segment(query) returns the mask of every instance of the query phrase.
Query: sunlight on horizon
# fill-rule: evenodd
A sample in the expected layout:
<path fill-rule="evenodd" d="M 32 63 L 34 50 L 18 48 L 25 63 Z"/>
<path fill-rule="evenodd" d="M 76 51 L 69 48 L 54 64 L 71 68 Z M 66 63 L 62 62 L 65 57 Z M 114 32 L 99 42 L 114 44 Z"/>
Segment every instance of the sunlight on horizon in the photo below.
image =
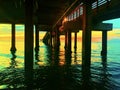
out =
<path fill-rule="evenodd" d="M 0 50 L 1 54 L 0 52 L 1 58 L 0 56 L 2 62 L 3 63 L 0 63 L 1 68 L 9 66 L 10 62 L 10 60 L 11 59 L 6 57 L 11 57 L 10 55 L 10 51 L 9 51 L 11 47 L 11 25 L 9 24 L 0 24 Z M 18 68 L 22 67 L 22 66 L 24 63 L 25 62 L 20 59 L 24 59 L 24 52 L 23 54 L 24 48 L 24 26 L 22 25 L 16 25 L 16 45 L 17 51 L 20 51 L 18 52 L 17 53 L 17 60 L 15 60 L 19 62 L 18 65 L 19 63 L 18 67 L 19 66 Z M 91 48 L 94 52 L 94 50 L 101 50 L 102 34 L 102 32 L 100 31 L 92 31 L 92 40 L 91 38 L 92 42 Z M 119 39 L 120 35 L 120 28 L 113 28 L 113 30 L 112 31 L 108 31 L 108 40 L 112 40 Z M 77 34 L 77 47 L 80 47 L 76 49 L 78 50 L 80 54 L 78 55 L 83 56 L 81 55 L 82 49 L 82 31 L 79 31 Z M 65 37 L 66 36 L 62 35 L 60 37 L 61 42 L 60 49 L 63 51 L 64 51 L 65 41 Z M 46 32 L 41 31 L 40 30 L 39 35 L 40 46 L 45 46 L 41 41 L 46 33 Z M 72 42 L 72 51 L 74 51 L 74 33 L 72 33 L 72 38 L 71 36 Z M 60 61 L 60 65 L 63 65 L 64 63 L 64 61 Z M 45 50 L 40 49 L 41 53 L 43 53 Z M 61 60 L 64 60 L 64 57 L 62 57 Z M 34 38 L 35 36 L 35 29 L 34 31 Z M 81 60 L 81 57 L 79 57 L 79 60 Z M 7 60 L 5 62 L 3 61 L 2 60 L 6 60 L 5 59 Z M 60 52 L 61 54 L 65 52 L 61 52 Z M 95 61 L 96 62 L 98 59 L 95 60 Z M 7 58 L 4 57 L 2 56 L 7 56 L 5 57 Z M 98 44 L 99 46 L 99 47 L 97 46 Z M 81 62 L 78 63 L 81 64 Z M 76 62 L 71 62 L 74 63 Z M 5 55 L 4 54 L 5 52 Z M 41 66 L 41 63 L 40 64 Z"/>
<path fill-rule="evenodd" d="M 103 21 L 103 23 L 113 23 L 113 30 L 112 31 L 108 31 L 108 39 L 115 38 L 116 37 L 120 37 L 120 18 L 111 20 Z M 4 42 L 4 39 L 10 39 L 11 35 L 11 24 L 0 24 L 0 40 L 3 40 Z M 24 39 L 24 25 L 20 24 L 16 24 L 16 35 L 17 39 L 15 40 L 20 40 Z M 98 40 L 99 42 L 99 38 L 101 37 L 101 32 L 100 31 L 96 32 L 97 31 L 92 31 L 92 39 L 93 41 L 97 41 Z M 46 32 L 41 31 L 40 30 L 39 35 L 40 40 L 43 39 L 44 36 Z M 81 41 L 82 33 L 82 31 L 79 31 L 77 34 L 78 41 Z M 72 40 L 74 37 L 74 32 L 72 35 Z M 61 35 L 61 38 L 62 39 L 65 39 L 63 38 L 62 37 Z M 35 31 L 34 34 L 35 36 Z"/>

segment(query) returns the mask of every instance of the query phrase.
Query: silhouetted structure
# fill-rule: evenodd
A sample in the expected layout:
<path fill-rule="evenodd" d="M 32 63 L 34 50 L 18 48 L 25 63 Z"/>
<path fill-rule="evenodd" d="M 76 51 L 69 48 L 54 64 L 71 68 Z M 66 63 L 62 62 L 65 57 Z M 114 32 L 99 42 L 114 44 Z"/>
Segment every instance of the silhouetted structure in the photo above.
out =
<path fill-rule="evenodd" d="M 39 31 L 48 31 L 43 39 L 43 40 L 46 44 L 54 48 L 59 51 L 60 39 L 60 35 L 63 34 L 65 35 L 65 48 L 67 55 L 71 55 L 71 32 L 75 32 L 75 45 L 74 47 L 76 52 L 77 45 L 77 32 L 79 32 L 79 30 L 82 30 L 82 64 L 83 84 L 89 86 L 88 84 L 90 76 L 90 72 L 91 52 L 91 31 L 93 30 L 98 31 L 102 31 L 102 50 L 101 55 L 106 57 L 107 53 L 107 31 L 112 30 L 112 24 L 105 24 L 101 21 L 106 20 L 120 17 L 119 10 L 120 12 L 120 1 L 118 0 L 52 0 L 54 1 L 48 0 L 0 0 L 1 5 L 0 6 L 0 23 L 8 23 L 12 24 L 12 30 L 11 51 L 16 51 L 15 42 L 15 24 L 25 24 L 25 59 L 24 57 L 25 63 L 25 77 L 26 85 L 27 89 L 31 89 L 33 85 L 33 61 L 34 57 L 33 48 L 34 41 L 33 34 L 34 34 L 33 29 L 33 25 L 37 26 L 36 27 L 35 51 L 39 50 Z M 71 59 L 66 56 L 67 60 L 68 60 L 66 64 L 69 65 L 71 64 Z M 55 59 L 56 59 L 55 63 L 58 63 L 57 59 L 58 59 L 56 55 Z M 56 74 L 60 74 L 57 71 Z M 57 82 L 56 80 L 54 83 Z"/>

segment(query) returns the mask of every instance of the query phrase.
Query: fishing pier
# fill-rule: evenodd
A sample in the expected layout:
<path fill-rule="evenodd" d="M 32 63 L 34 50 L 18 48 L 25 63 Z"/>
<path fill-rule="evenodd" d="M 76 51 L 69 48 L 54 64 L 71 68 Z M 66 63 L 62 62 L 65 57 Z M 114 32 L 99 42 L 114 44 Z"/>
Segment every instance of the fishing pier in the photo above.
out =
<path fill-rule="evenodd" d="M 24 56 L 25 66 L 25 76 L 26 86 L 30 89 L 33 83 L 32 77 L 33 79 L 33 65 L 34 51 L 32 50 L 39 51 L 39 32 L 41 31 L 45 31 L 47 32 L 44 37 L 43 40 L 44 43 L 52 48 L 57 49 L 59 48 L 60 44 L 60 35 L 64 35 L 65 37 L 65 50 L 69 55 L 71 52 L 71 33 L 74 33 L 74 48 L 77 49 L 77 38 L 78 37 L 77 33 L 82 30 L 82 65 L 83 71 L 89 72 L 90 63 L 91 59 L 91 39 L 92 37 L 91 32 L 94 31 L 102 32 L 102 41 L 101 56 L 107 57 L 107 32 L 111 31 L 113 27 L 113 25 L 109 23 L 102 23 L 103 21 L 118 18 L 120 18 L 120 0 L 0 0 L 0 23 L 9 24 L 11 24 L 12 29 L 11 30 L 11 48 L 10 50 L 14 52 L 17 50 L 16 45 L 16 41 L 15 36 L 16 30 L 15 25 L 17 24 L 21 24 L 25 26 L 25 28 L 24 32 L 25 38 L 24 42 L 25 42 L 24 48 L 25 48 L 24 52 L 25 52 Z M 34 29 L 33 31 L 35 25 L 35 42 L 34 39 Z M 83 73 L 83 75 L 85 78 L 87 73 Z M 34 46 L 34 41 L 35 43 L 35 49 L 33 48 Z"/>

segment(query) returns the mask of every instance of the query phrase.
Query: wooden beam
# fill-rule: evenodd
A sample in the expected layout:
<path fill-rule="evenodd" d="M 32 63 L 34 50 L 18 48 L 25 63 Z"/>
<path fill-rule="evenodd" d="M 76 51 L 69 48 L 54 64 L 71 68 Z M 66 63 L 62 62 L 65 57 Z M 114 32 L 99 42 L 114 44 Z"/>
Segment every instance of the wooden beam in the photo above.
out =
<path fill-rule="evenodd" d="M 66 31 L 68 29 L 72 30 L 72 32 L 79 32 L 79 30 L 82 30 L 83 21 L 80 19 L 79 20 L 73 21 L 69 21 L 65 23 L 64 24 L 64 31 Z M 109 31 L 113 29 L 113 25 L 109 23 L 98 23 L 96 24 L 92 24 L 91 26 L 91 30 L 94 31 L 105 31 L 103 30 L 107 31 L 105 30 Z"/>
<path fill-rule="evenodd" d="M 92 31 L 109 31 L 113 29 L 113 24 L 107 23 L 100 23 L 96 24 L 93 24 L 92 27 Z"/>

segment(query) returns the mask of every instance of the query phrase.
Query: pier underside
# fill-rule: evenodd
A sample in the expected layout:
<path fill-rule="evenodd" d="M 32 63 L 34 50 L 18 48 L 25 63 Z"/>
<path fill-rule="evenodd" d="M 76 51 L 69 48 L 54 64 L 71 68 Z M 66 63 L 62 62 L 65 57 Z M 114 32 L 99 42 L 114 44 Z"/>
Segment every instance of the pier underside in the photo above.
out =
<path fill-rule="evenodd" d="M 102 39 L 100 59 L 102 63 L 100 67 L 102 66 L 103 72 L 106 75 L 106 71 L 107 63 L 106 65 L 107 59 L 107 32 L 113 30 L 113 25 L 109 23 L 102 23 L 103 20 L 107 20 L 116 18 L 120 18 L 120 13 L 118 13 L 120 10 L 120 0 L 0 0 L 0 23 L 11 24 L 11 49 L 10 49 L 12 56 L 11 62 L 15 64 L 15 57 L 16 59 L 15 52 L 17 51 L 16 44 L 17 41 L 15 36 L 16 34 L 16 29 L 15 25 L 20 24 L 24 25 L 24 51 L 23 49 L 24 55 L 24 65 L 22 65 L 22 68 L 16 68 L 11 66 L 8 70 L 12 69 L 11 73 L 8 73 L 8 77 L 13 73 L 12 79 L 13 78 L 18 75 L 21 75 L 17 78 L 11 80 L 14 80 L 6 83 L 8 79 L 4 78 L 4 72 L 6 75 L 6 71 L 0 72 L 0 80 L 4 81 L 0 84 L 4 86 L 5 83 L 8 89 L 15 89 L 38 90 L 76 90 L 80 89 L 87 90 L 99 90 L 106 89 L 106 86 L 104 82 L 104 78 L 108 76 L 104 76 L 100 72 L 99 74 L 103 77 L 99 79 L 103 82 L 97 83 L 99 82 L 94 81 L 94 75 L 91 77 L 94 72 L 91 74 L 91 64 L 92 60 L 91 59 L 92 31 L 97 31 L 102 32 Z M 82 31 L 81 48 L 81 54 L 79 60 L 78 59 L 79 64 L 77 64 L 76 59 L 77 54 L 76 54 L 78 46 L 77 48 L 77 41 L 78 37 L 77 33 L 81 30 Z M 40 48 L 39 41 L 40 43 L 39 36 L 39 31 L 45 31 L 47 32 L 44 37 L 43 40 L 45 46 Z M 64 42 L 64 50 L 62 53 L 62 59 L 60 58 L 61 54 L 60 47 L 60 35 L 65 35 Z M 46 55 L 47 59 L 45 57 L 44 60 L 47 64 L 42 66 L 38 56 L 41 54 Z M 74 55 L 72 48 L 72 33 L 74 33 Z M 40 49 L 46 48 L 45 53 L 41 53 Z M 11 85 L 14 81 L 15 82 L 20 85 Z M 100 83 L 104 84 L 104 89 Z M 61 64 L 60 60 L 63 60 Z M 16 82 L 20 80 L 20 83 Z M 23 80 L 19 79 L 22 77 Z M 73 61 L 73 56 L 75 60 Z M 72 60 L 74 63 L 72 65 Z M 18 74 L 17 69 L 19 72 Z M 93 83 L 96 82 L 96 84 Z"/>

